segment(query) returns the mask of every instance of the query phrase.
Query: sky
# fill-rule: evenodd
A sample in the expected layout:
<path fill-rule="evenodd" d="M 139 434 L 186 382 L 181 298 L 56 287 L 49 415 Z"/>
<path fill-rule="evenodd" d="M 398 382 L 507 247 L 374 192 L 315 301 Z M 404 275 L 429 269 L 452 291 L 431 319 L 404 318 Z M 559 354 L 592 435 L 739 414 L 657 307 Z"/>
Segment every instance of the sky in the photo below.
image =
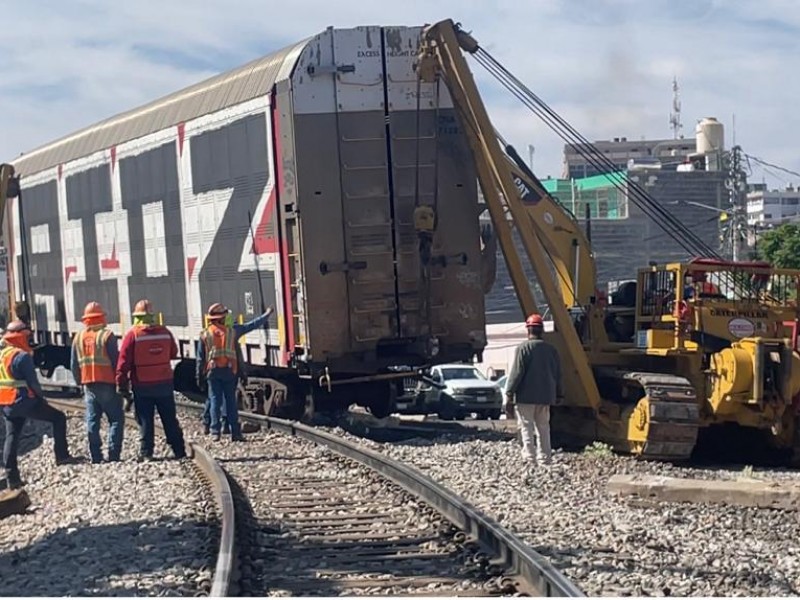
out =
<path fill-rule="evenodd" d="M 361 25 L 417 25 L 449 18 L 461 23 L 491 54 L 589 140 L 673 138 L 669 118 L 673 98 L 673 76 L 680 86 L 682 135 L 693 139 L 695 124 L 703 117 L 714 116 L 725 125 L 725 146 L 740 145 L 745 153 L 775 166 L 766 169 L 751 159 L 750 182 L 765 182 L 773 189 L 800 184 L 800 128 L 798 60 L 800 53 L 800 3 L 793 0 L 461 0 L 406 0 L 399 2 L 336 0 L 204 0 L 138 0 L 126 3 L 95 0 L 0 0 L 5 25 L 0 41 L 0 74 L 4 83 L 0 103 L 0 159 L 6 161 L 57 138 L 170 93 L 322 31 L 329 25 L 345 28 Z M 477 63 L 470 63 L 496 129 L 527 159 L 532 144 L 534 172 L 541 178 L 561 175 L 564 142 L 532 113 L 496 83 Z"/>

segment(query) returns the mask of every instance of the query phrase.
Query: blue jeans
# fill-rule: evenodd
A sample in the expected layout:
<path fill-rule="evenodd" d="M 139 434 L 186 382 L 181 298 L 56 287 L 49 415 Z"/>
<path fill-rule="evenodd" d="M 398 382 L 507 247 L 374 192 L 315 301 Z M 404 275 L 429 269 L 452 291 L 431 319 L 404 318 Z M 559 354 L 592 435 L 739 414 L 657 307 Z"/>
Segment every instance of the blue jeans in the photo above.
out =
<path fill-rule="evenodd" d="M 225 415 L 230 428 L 231 436 L 236 437 L 241 434 L 238 416 L 238 408 L 236 398 L 236 392 L 238 380 L 236 376 L 231 373 L 230 377 L 224 376 L 213 377 L 208 379 L 208 386 L 210 405 L 210 429 L 213 434 L 219 434 L 221 429 L 221 414 Z"/>
<path fill-rule="evenodd" d="M 183 433 L 177 419 L 174 395 L 143 395 L 134 391 L 134 405 L 136 413 L 136 417 L 140 432 L 140 448 L 139 455 L 145 457 L 152 457 L 154 449 L 154 418 L 156 409 L 161 420 L 167 442 L 177 458 L 183 458 L 186 454 Z"/>
<path fill-rule="evenodd" d="M 40 398 L 30 398 L 26 397 L 10 406 L 3 407 L 2 412 L 5 423 L 6 435 L 3 453 L 3 465 L 5 469 L 7 480 L 10 484 L 20 484 L 20 475 L 18 467 L 18 448 L 21 435 L 26 419 L 31 419 L 51 423 L 53 431 L 54 449 L 56 460 L 67 458 L 69 454 L 66 430 L 66 417 L 64 413 L 56 409 Z"/>
<path fill-rule="evenodd" d="M 84 395 L 86 406 L 86 422 L 90 455 L 93 462 L 101 462 L 103 457 L 101 447 L 100 426 L 102 416 L 104 413 L 109 422 L 108 441 L 108 455 L 109 461 L 118 461 L 120 457 L 124 435 L 124 415 L 122 398 L 116 393 L 114 384 L 100 383 L 92 383 L 84 386 Z"/>
<path fill-rule="evenodd" d="M 206 398 L 202 418 L 204 425 L 210 429 L 211 419 L 211 404 L 210 391 L 209 394 Z M 227 413 L 225 404 L 223 402 L 221 414 L 222 430 L 225 431 L 229 429 L 227 419 Z"/>

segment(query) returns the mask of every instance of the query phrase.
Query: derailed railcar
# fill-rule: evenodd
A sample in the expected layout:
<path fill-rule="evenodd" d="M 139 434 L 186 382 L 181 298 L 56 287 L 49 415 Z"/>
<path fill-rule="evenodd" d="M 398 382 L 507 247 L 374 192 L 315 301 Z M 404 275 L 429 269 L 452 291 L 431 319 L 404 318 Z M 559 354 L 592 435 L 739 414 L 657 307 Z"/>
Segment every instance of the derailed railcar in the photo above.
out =
<path fill-rule="evenodd" d="M 396 367 L 469 360 L 483 351 L 486 341 L 475 169 L 445 85 L 418 84 L 414 66 L 421 28 L 361 27 L 353 29 L 332 29 L 249 64 L 83 130 L 20 157 L 13 163 L 21 179 L 21 194 L 7 205 L 5 238 L 9 247 L 12 296 L 29 304 L 40 364 L 45 370 L 66 362 L 71 338 L 81 327 L 80 313 L 89 300 L 102 302 L 118 335 L 129 327 L 131 305 L 147 296 L 179 340 L 182 361 L 176 370 L 181 386 L 192 379 L 194 348 L 207 306 L 220 300 L 247 321 L 269 304 L 277 308 L 268 330 L 249 333 L 242 346 L 251 377 L 249 391 L 272 399 L 273 410 L 290 398 L 313 396 L 318 408 L 358 401 L 383 413 L 388 395 L 381 393 Z"/>

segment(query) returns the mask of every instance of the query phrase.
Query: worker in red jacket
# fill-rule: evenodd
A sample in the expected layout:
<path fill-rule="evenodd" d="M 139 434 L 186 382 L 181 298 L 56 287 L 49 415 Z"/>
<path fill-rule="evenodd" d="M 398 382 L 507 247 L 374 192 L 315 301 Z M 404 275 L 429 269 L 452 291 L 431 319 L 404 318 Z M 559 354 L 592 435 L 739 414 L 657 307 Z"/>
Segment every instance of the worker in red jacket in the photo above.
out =
<path fill-rule="evenodd" d="M 129 401 L 131 397 L 131 384 L 136 415 L 140 431 L 140 443 L 139 460 L 152 460 L 154 448 L 154 412 L 158 411 L 165 433 L 166 438 L 176 458 L 186 457 L 183 433 L 177 419 L 171 360 L 176 359 L 178 354 L 176 341 L 167 328 L 156 324 L 152 305 L 148 299 L 138 301 L 133 310 L 134 324 L 123 339 L 116 371 L 117 392 Z M 127 401 L 126 410 L 131 405 Z"/>

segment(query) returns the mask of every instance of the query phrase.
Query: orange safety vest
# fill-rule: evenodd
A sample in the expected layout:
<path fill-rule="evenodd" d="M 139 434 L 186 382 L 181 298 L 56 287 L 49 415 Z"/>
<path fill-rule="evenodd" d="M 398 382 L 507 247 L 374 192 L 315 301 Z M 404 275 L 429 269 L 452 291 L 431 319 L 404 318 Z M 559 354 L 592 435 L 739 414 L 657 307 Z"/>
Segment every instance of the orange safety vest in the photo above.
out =
<path fill-rule="evenodd" d="M 107 352 L 106 345 L 113 332 L 103 327 L 102 329 L 85 329 L 79 332 L 75 342 L 82 384 L 99 383 L 115 384 L 115 371 Z"/>
<path fill-rule="evenodd" d="M 133 361 L 137 379 L 140 384 L 154 384 L 172 380 L 173 374 L 170 355 L 173 337 L 165 328 L 160 327 L 148 330 L 146 325 L 137 325 L 133 327 L 134 351 Z"/>
<path fill-rule="evenodd" d="M 27 384 L 25 380 L 15 379 L 12 374 L 12 363 L 18 354 L 25 351 L 13 346 L 6 346 L 0 352 L 0 406 L 11 406 L 16 400 L 19 389 L 27 388 Z M 32 391 L 28 389 L 28 397 L 34 397 Z"/>
<path fill-rule="evenodd" d="M 216 368 L 230 368 L 235 375 L 238 369 L 238 364 L 235 343 L 236 343 L 234 331 L 232 328 L 211 324 L 208 328 L 201 333 L 201 340 L 204 344 L 206 359 L 206 371 Z"/>

